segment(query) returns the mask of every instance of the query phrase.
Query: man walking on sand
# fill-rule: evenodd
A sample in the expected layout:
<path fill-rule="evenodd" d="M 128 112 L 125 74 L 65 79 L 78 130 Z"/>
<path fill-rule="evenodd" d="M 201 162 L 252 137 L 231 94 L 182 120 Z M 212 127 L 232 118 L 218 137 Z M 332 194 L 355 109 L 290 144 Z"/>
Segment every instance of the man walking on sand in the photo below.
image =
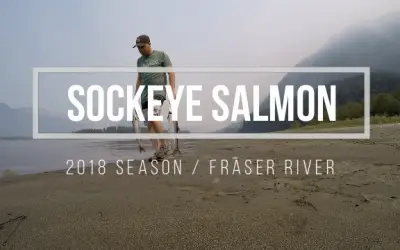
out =
<path fill-rule="evenodd" d="M 155 72 L 147 73 L 139 72 L 136 85 L 136 92 L 140 85 L 144 85 L 145 87 L 141 96 L 141 104 L 143 113 L 146 121 L 145 122 L 150 133 L 164 133 L 164 128 L 161 121 L 148 121 L 148 92 L 147 85 L 167 85 L 169 79 L 169 83 L 171 86 L 175 97 L 175 76 L 174 72 L 162 73 Z M 141 55 L 141 56 L 137 61 L 137 67 L 172 67 L 171 61 L 168 55 L 163 51 L 156 50 L 152 49 L 149 36 L 145 35 L 141 35 L 136 39 L 136 43 L 133 48 L 137 47 Z M 170 145 L 166 139 L 155 139 L 151 142 L 155 150 L 154 156 L 149 158 L 149 161 L 156 160 L 160 160 L 172 154 L 172 150 Z M 157 116 L 161 114 L 162 106 L 166 98 L 166 87 L 161 91 L 155 91 L 153 98 L 161 101 L 161 106 L 155 106 L 151 112 Z M 168 80 L 167 78 L 168 73 Z"/>

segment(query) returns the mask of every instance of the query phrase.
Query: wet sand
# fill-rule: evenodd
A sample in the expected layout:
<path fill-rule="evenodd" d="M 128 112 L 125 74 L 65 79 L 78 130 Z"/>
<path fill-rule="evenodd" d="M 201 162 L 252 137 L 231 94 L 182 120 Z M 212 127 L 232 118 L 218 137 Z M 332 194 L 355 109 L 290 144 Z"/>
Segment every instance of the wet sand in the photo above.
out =
<path fill-rule="evenodd" d="M 140 162 L 133 161 L 129 170 L 126 161 L 119 176 L 121 168 L 115 165 L 108 165 L 104 175 L 87 172 L 83 175 L 66 175 L 65 171 L 59 171 L 25 176 L 7 177 L 0 179 L 0 223 L 20 215 L 27 216 L 11 236 L 3 249 L 397 249 L 400 245 L 400 131 L 398 126 L 372 127 L 372 140 L 289 140 L 256 140 L 252 141 L 234 140 L 204 140 L 190 146 L 181 158 L 175 158 L 176 163 L 181 163 L 181 173 L 171 171 L 169 175 L 151 174 L 154 169 L 148 162 L 144 162 L 148 175 L 139 175 Z M 4 242 L 18 225 L 18 221 L 0 227 L 0 245 Z M 286 167 L 291 161 L 292 173 Z M 307 174 L 304 163 L 310 168 Z M 296 167 L 299 159 L 299 174 Z M 220 167 L 228 162 L 227 168 Z M 172 168 L 174 160 L 169 160 Z M 210 165 L 214 166 L 210 175 Z M 127 175 L 127 170 L 135 175 Z M 194 175 L 193 170 L 198 161 Z"/>

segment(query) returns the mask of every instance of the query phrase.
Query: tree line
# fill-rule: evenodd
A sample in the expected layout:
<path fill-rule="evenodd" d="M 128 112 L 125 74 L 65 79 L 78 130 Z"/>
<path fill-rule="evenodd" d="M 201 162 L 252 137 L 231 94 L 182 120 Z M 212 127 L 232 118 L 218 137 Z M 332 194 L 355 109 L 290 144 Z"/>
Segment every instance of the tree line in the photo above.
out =
<path fill-rule="evenodd" d="M 400 76 L 393 73 L 382 73 L 372 73 L 370 80 L 370 116 L 400 116 Z M 364 76 L 356 76 L 339 81 L 335 81 L 326 85 L 336 85 L 336 106 L 336 120 L 358 119 L 364 117 Z M 312 125 L 320 123 L 322 121 L 318 121 L 318 117 L 314 117 L 316 118 L 308 123 L 300 122 L 298 118 L 296 122 L 304 125 Z M 308 98 L 305 96 L 304 101 L 305 114 L 308 114 Z M 327 120 L 328 116 L 326 110 L 324 110 L 324 120 Z"/>

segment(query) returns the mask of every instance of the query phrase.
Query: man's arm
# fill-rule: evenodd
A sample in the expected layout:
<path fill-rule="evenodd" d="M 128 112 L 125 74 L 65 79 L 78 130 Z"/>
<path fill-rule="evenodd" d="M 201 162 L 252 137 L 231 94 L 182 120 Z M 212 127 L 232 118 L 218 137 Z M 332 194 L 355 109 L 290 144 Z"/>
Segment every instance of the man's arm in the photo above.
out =
<path fill-rule="evenodd" d="M 175 72 L 168 72 L 169 79 L 169 83 L 173 91 L 174 97 L 175 100 L 176 98 L 175 82 Z"/>
<path fill-rule="evenodd" d="M 141 74 L 142 73 L 138 72 L 138 75 L 136 83 L 135 95 L 136 93 L 138 90 L 138 89 L 141 84 Z M 139 67 L 139 63 L 140 57 L 137 61 L 137 67 Z"/>
<path fill-rule="evenodd" d="M 139 71 L 136 83 L 136 85 L 135 94 L 137 92 L 139 87 L 141 84 L 141 74 Z"/>
<path fill-rule="evenodd" d="M 169 79 L 169 83 L 173 91 L 174 98 L 176 98 L 175 81 L 175 72 L 167 72 L 168 74 Z M 164 52 L 164 67 L 172 67 L 172 63 L 167 53 Z"/>

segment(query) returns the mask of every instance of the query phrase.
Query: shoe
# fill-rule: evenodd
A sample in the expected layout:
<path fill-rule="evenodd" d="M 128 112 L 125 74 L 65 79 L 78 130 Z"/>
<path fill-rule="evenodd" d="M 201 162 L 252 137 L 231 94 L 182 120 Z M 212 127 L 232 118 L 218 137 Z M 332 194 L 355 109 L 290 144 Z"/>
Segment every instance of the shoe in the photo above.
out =
<path fill-rule="evenodd" d="M 152 160 L 157 160 L 157 152 L 156 152 L 152 155 L 154 156 L 149 157 L 148 160 L 150 162 L 154 161 Z"/>
<path fill-rule="evenodd" d="M 150 162 L 154 160 L 162 160 L 169 156 L 172 156 L 173 154 L 173 150 L 171 145 L 169 144 L 165 145 L 161 145 L 159 150 L 155 152 L 153 156 L 148 159 L 149 161 Z"/>
<path fill-rule="evenodd" d="M 158 151 L 155 152 L 153 156 L 149 159 L 150 162 L 154 160 L 158 161 L 159 160 L 163 160 L 165 158 L 167 150 L 167 147 L 165 145 L 161 145 Z"/>
<path fill-rule="evenodd" d="M 163 157 L 169 157 L 173 156 L 173 149 L 170 143 L 169 142 L 166 146 L 165 153 L 164 152 L 165 156 Z"/>
<path fill-rule="evenodd" d="M 153 156 L 149 157 L 148 160 L 149 162 L 153 162 L 151 161 L 155 160 L 157 161 L 162 159 L 161 155 L 159 150 L 155 152 L 154 152 Z"/>

